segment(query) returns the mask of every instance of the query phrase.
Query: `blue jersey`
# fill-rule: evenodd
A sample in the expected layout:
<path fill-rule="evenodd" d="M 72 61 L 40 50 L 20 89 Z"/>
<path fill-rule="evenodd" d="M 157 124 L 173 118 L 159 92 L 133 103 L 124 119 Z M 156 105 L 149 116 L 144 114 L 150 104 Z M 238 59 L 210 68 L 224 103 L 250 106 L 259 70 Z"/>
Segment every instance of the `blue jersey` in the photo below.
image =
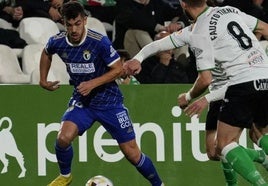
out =
<path fill-rule="evenodd" d="M 89 106 L 98 109 L 104 109 L 117 107 L 122 106 L 123 98 L 122 94 L 118 86 L 115 81 L 106 84 L 96 88 L 92 90 L 88 96 L 83 96 L 77 91 L 76 87 L 82 82 L 90 80 L 100 76 L 109 71 L 109 66 L 116 62 L 120 58 L 107 36 L 102 35 L 89 29 L 87 29 L 86 37 L 78 45 L 74 45 L 68 41 L 67 32 L 62 32 L 50 38 L 45 48 L 46 52 L 51 55 L 57 53 L 66 65 L 67 71 L 69 74 L 71 79 L 70 81 L 73 86 L 74 84 L 74 89 L 71 102 L 81 102 L 85 106 Z"/>

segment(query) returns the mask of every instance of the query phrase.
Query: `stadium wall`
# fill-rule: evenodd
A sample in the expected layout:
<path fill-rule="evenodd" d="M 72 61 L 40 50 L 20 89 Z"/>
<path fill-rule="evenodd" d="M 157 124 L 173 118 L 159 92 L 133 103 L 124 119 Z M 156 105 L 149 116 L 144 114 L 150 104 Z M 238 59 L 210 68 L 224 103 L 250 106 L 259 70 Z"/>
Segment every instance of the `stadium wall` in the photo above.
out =
<path fill-rule="evenodd" d="M 129 110 L 137 135 L 137 141 L 143 152 L 150 156 L 166 185 L 173 186 L 183 185 L 188 186 L 225 186 L 219 162 L 209 161 L 205 153 L 204 137 L 205 121 L 205 113 L 199 118 L 194 117 L 190 118 L 186 116 L 177 105 L 177 95 L 189 89 L 190 85 L 125 85 L 120 87 L 125 97 L 125 105 Z M 60 124 L 61 116 L 67 108 L 67 104 L 72 91 L 72 86 L 62 86 L 57 91 L 49 92 L 35 85 L 1 85 L 0 90 L 0 174 L 1 185 L 16 186 L 45 185 L 59 173 L 54 152 L 54 143 Z M 150 184 L 138 174 L 135 168 L 124 159 L 115 142 L 97 122 L 90 130 L 74 142 L 73 174 L 74 178 L 72 185 L 77 186 L 83 186 L 90 177 L 101 174 L 112 180 L 115 186 L 149 186 Z M 240 140 L 240 144 L 244 146 L 258 148 L 248 140 L 245 130 Z M 241 185 L 249 185 L 244 180 L 240 179 Z M 7 168 L 5 165 L 8 159 L 9 163 Z M 262 167 L 257 168 L 264 172 Z M 22 171 L 24 166 L 26 172 Z"/>

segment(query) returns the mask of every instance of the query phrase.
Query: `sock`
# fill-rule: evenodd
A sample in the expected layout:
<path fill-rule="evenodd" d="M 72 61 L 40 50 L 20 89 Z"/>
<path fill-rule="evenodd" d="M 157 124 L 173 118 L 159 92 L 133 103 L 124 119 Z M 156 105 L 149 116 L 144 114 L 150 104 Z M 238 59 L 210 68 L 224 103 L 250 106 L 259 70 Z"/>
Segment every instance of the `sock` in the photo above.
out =
<path fill-rule="evenodd" d="M 142 153 L 141 157 L 138 163 L 138 164 L 135 165 L 138 171 L 148 180 L 149 180 L 152 185 L 153 186 L 161 186 L 162 182 L 152 162 L 146 155 Z"/>
<path fill-rule="evenodd" d="M 250 157 L 243 148 L 244 147 L 239 146 L 236 142 L 232 142 L 223 148 L 222 153 L 222 154 L 227 161 L 231 164 L 234 170 L 251 183 L 255 186 L 259 186 L 263 185 L 268 186 L 268 185 L 257 170 L 253 162 L 250 158 Z"/>
<path fill-rule="evenodd" d="M 229 163 L 223 160 L 221 162 L 224 175 L 227 185 L 228 186 L 236 186 L 237 184 L 237 175 L 233 168 L 232 167 Z"/>
<path fill-rule="evenodd" d="M 56 142 L 55 148 L 56 154 L 57 159 L 60 170 L 60 173 L 63 175 L 68 175 L 71 171 L 71 164 L 73 156 L 73 149 L 71 145 L 66 148 L 63 148 L 59 147 L 58 143 Z"/>
<path fill-rule="evenodd" d="M 263 135 L 258 141 L 258 146 L 262 148 L 267 155 L 268 153 L 268 135 L 266 134 L 267 135 Z"/>
<path fill-rule="evenodd" d="M 255 162 L 262 163 L 264 162 L 266 155 L 264 151 L 262 150 L 258 150 L 247 148 L 242 147 L 244 148 L 244 149 L 251 159 L 252 160 Z"/>

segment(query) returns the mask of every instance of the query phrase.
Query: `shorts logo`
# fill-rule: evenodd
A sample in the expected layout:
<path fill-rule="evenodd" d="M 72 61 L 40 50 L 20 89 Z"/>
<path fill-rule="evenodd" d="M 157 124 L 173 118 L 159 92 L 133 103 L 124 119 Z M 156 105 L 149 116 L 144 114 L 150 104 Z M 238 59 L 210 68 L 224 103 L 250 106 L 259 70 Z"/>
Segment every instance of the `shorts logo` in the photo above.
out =
<path fill-rule="evenodd" d="M 11 119 L 8 117 L 4 117 L 0 119 L 0 128 L 2 124 L 7 122 L 8 124 L 7 128 L 0 130 L 0 159 L 2 163 L 4 166 L 1 172 L 1 174 L 8 172 L 8 160 L 6 157 L 6 155 L 8 155 L 16 158 L 21 170 L 21 172 L 18 177 L 18 178 L 22 178 L 25 177 L 26 168 L 24 166 L 24 159 L 23 155 L 19 150 L 16 143 L 15 139 L 12 133 L 11 134 L 12 123 Z"/>
<path fill-rule="evenodd" d="M 132 126 L 132 124 L 126 112 L 127 111 L 123 111 L 121 112 L 116 114 L 118 120 L 120 124 L 121 129 L 122 128 L 126 128 Z"/>
<path fill-rule="evenodd" d="M 255 90 L 259 91 L 264 90 L 268 90 L 268 79 L 258 79 L 260 80 L 255 80 L 254 82 L 254 86 Z"/>

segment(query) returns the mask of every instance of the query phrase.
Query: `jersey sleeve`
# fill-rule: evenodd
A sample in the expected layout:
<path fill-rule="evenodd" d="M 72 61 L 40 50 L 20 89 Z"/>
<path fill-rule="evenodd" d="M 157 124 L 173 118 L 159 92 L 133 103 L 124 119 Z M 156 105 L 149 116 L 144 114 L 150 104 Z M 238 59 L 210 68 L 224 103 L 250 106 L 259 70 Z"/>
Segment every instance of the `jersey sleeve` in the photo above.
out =
<path fill-rule="evenodd" d="M 171 40 L 176 48 L 184 46 L 189 43 L 190 37 L 189 37 L 191 34 L 190 29 L 192 28 L 189 26 L 187 27 L 186 27 L 178 31 L 171 34 L 170 36 Z"/>
<path fill-rule="evenodd" d="M 108 66 L 110 66 L 118 60 L 120 59 L 120 56 L 119 55 L 112 45 L 111 41 L 109 40 L 107 36 L 103 36 L 102 40 L 101 41 L 101 45 L 100 50 L 101 48 L 101 54 L 103 59 L 107 65 Z"/>
<path fill-rule="evenodd" d="M 50 37 L 45 47 L 45 50 L 47 54 L 53 55 L 55 52 L 53 45 L 54 47 L 54 41 L 53 37 Z"/>
<path fill-rule="evenodd" d="M 248 26 L 251 31 L 254 31 L 258 23 L 258 19 L 257 18 L 247 14 L 243 12 L 239 11 L 239 13 L 244 21 L 245 21 L 246 25 Z"/>
<path fill-rule="evenodd" d="M 159 52 L 168 50 L 172 50 L 186 45 L 189 41 L 189 35 L 190 33 L 188 29 L 190 28 L 188 27 L 176 32 L 174 32 L 168 36 L 150 43 L 141 49 L 138 54 L 137 54 L 132 58 L 136 59 L 141 62 L 147 58 Z"/>
<path fill-rule="evenodd" d="M 66 32 L 61 32 L 55 35 L 50 37 L 45 47 L 45 49 L 46 53 L 52 55 L 56 53 L 56 48 L 59 48 L 57 47 L 59 44 L 59 40 L 63 40 L 61 39 L 66 37 Z"/>
<path fill-rule="evenodd" d="M 203 35 L 197 34 L 194 34 L 190 35 L 190 48 L 194 54 L 196 61 L 197 71 L 202 71 L 212 69 L 216 68 L 215 67 L 215 63 L 213 47 L 212 43 L 209 38 Z"/>

